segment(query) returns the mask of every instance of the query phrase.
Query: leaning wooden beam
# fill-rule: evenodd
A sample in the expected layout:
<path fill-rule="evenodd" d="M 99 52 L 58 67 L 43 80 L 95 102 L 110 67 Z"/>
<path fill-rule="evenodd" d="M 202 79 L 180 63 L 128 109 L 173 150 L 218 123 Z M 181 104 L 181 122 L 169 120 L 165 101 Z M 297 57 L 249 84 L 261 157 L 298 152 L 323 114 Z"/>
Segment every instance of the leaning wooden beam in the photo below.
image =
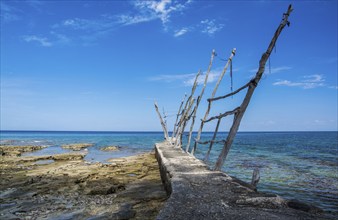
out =
<path fill-rule="evenodd" d="M 229 115 L 235 114 L 239 111 L 240 107 L 235 108 L 234 110 L 228 111 L 217 116 L 214 116 L 204 121 L 204 122 L 208 122 L 216 119 L 220 119 Z"/>
<path fill-rule="evenodd" d="M 249 82 L 243 86 L 236 90 L 226 95 L 213 98 L 210 98 L 206 100 L 209 102 L 214 101 L 226 98 L 232 96 L 236 94 L 242 90 L 248 87 L 252 82 L 251 81 Z"/>
<path fill-rule="evenodd" d="M 208 161 L 209 160 L 209 156 L 213 145 L 217 135 L 220 123 L 222 118 L 219 118 L 217 122 L 217 123 L 214 133 L 213 137 L 210 143 L 209 148 L 204 159 L 204 161 Z"/>
<path fill-rule="evenodd" d="M 169 137 L 167 129 L 165 124 L 160 113 L 158 109 L 158 106 L 156 102 L 153 104 L 155 105 L 155 109 L 159 117 L 162 127 L 164 134 L 164 136 L 167 141 L 169 141 Z"/>
<path fill-rule="evenodd" d="M 211 99 L 212 97 L 213 99 L 217 91 L 219 85 L 228 67 L 232 61 L 233 57 L 234 56 L 236 52 L 236 48 L 235 47 L 232 51 L 230 56 L 227 62 L 224 67 L 222 72 L 216 84 L 212 93 Z M 196 140 L 194 144 L 194 146 L 191 152 L 191 154 L 195 154 L 194 153 L 197 147 L 198 143 L 198 142 L 200 139 L 204 124 L 204 122 L 207 118 L 209 114 L 211 107 L 211 102 L 209 102 L 207 110 L 205 113 L 204 117 L 200 125 L 197 136 Z"/>
<path fill-rule="evenodd" d="M 177 125 L 179 117 L 181 113 L 182 107 L 184 103 L 185 99 L 187 95 L 186 93 L 184 97 L 182 100 L 177 114 L 176 119 L 174 126 L 173 132 L 172 134 L 172 138 L 174 138 L 176 133 Z"/>
<path fill-rule="evenodd" d="M 184 118 L 183 116 L 187 110 L 189 104 L 191 100 L 192 99 L 198 84 L 198 77 L 200 76 L 201 72 L 201 71 L 200 69 L 196 76 L 192 87 L 191 93 L 187 100 L 186 101 L 184 108 L 183 108 L 181 113 L 181 117 L 178 124 L 176 125 L 177 127 L 176 133 L 173 134 L 173 138 L 174 137 L 177 135 L 178 127 L 180 127 L 183 122 Z"/>
<path fill-rule="evenodd" d="M 192 134 L 194 125 L 197 112 L 199 105 L 200 102 L 203 96 L 207 83 L 210 71 L 211 71 L 212 63 L 213 65 L 213 60 L 216 54 L 215 50 L 213 50 L 212 53 L 208 68 L 207 72 L 205 76 L 203 87 L 200 94 L 197 99 L 197 101 L 195 107 L 193 111 L 192 120 L 188 137 L 188 140 L 186 148 L 186 152 L 188 152 L 189 151 Z"/>
<path fill-rule="evenodd" d="M 234 57 L 236 53 L 236 49 L 235 47 L 232 51 L 230 56 L 227 62 L 224 67 L 222 72 L 218 79 L 218 80 L 215 86 L 211 97 L 213 98 L 215 96 L 221 81 L 222 81 L 223 78 L 225 73 L 226 73 L 228 67 L 231 63 L 233 58 L 233 55 Z"/>
<path fill-rule="evenodd" d="M 246 95 L 243 101 L 237 114 L 235 114 L 234 120 L 231 128 L 223 148 L 219 156 L 214 169 L 217 170 L 221 170 L 234 139 L 238 130 L 241 120 L 243 117 L 248 105 L 255 90 L 257 85 L 259 82 L 264 72 L 266 63 L 273 49 L 280 34 L 287 24 L 289 27 L 290 21 L 289 23 L 288 18 L 293 9 L 291 5 L 289 5 L 287 12 L 283 14 L 283 19 L 276 31 L 266 51 L 262 56 L 259 63 L 259 67 L 254 79 L 252 81 L 248 88 Z"/>
<path fill-rule="evenodd" d="M 190 111 L 194 103 L 195 99 L 193 97 L 190 101 L 188 106 L 184 114 L 181 118 L 180 125 L 178 128 L 176 136 L 175 145 L 173 146 L 177 147 L 181 145 L 182 139 L 182 138 L 186 124 L 186 123 L 189 118 Z"/>
<path fill-rule="evenodd" d="M 188 139 L 185 151 L 188 152 L 189 152 L 189 151 L 191 140 L 193 129 L 196 117 L 196 113 L 198 108 L 200 97 L 200 95 L 197 99 L 197 102 L 192 112 L 192 117 L 191 115 L 192 120 L 190 125 L 189 136 L 188 134 Z"/>

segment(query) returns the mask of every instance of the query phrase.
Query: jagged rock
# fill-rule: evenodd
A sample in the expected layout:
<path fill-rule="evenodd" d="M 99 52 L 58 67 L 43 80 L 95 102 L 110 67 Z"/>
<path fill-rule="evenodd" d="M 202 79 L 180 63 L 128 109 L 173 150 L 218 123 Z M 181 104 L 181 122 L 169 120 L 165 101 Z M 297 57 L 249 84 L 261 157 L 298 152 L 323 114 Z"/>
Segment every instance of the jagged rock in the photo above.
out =
<path fill-rule="evenodd" d="M 269 208 L 271 209 L 285 207 L 285 200 L 278 196 L 274 196 L 276 197 L 260 197 L 248 198 L 240 199 L 236 201 L 236 204 L 240 205 L 244 205 L 253 206 L 264 208 Z"/>
<path fill-rule="evenodd" d="M 5 156 L 21 156 L 21 153 L 28 152 L 30 152 L 40 150 L 46 148 L 46 146 L 34 146 L 30 145 L 24 146 L 7 146 L 1 145 L 0 148 L 0 155 Z"/>
<path fill-rule="evenodd" d="M 71 144 L 65 145 L 60 146 L 65 149 L 70 149 L 75 151 L 79 151 L 85 148 L 93 146 L 93 144 L 87 143 L 79 143 L 75 144 Z"/>

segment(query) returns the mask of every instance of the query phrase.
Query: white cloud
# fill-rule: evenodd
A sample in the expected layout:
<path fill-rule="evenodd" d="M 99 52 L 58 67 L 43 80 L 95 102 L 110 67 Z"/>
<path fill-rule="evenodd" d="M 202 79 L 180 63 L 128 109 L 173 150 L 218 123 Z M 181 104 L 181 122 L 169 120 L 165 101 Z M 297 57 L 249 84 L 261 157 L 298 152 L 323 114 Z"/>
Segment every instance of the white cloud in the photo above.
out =
<path fill-rule="evenodd" d="M 183 35 L 187 33 L 189 30 L 188 28 L 182 28 L 182 29 L 175 31 L 174 37 L 178 37 Z"/>
<path fill-rule="evenodd" d="M 161 75 L 149 78 L 150 81 L 160 81 L 170 83 L 170 82 L 179 81 L 184 81 L 188 80 L 196 75 L 197 74 L 178 74 L 174 75 Z"/>
<path fill-rule="evenodd" d="M 194 83 L 196 77 L 196 73 L 192 73 L 190 74 L 183 74 L 165 75 L 161 75 L 149 78 L 150 81 L 159 81 L 169 83 L 175 82 L 179 81 L 179 82 L 183 83 L 184 86 L 192 86 Z M 207 83 L 212 83 L 218 80 L 219 75 L 221 74 L 221 70 L 211 70 L 209 74 Z M 201 74 L 198 79 L 197 81 L 198 85 L 200 85 L 204 83 L 206 74 Z"/>
<path fill-rule="evenodd" d="M 151 21 L 159 19 L 166 28 L 166 23 L 170 22 L 170 18 L 174 13 L 183 11 L 186 7 L 192 1 L 186 1 L 182 3 L 181 1 L 163 0 L 157 1 L 153 0 L 149 1 L 143 1 L 139 0 L 134 2 L 134 6 L 137 12 L 133 14 L 123 14 L 118 16 L 118 23 L 124 25 L 128 25 Z"/>
<path fill-rule="evenodd" d="M 338 90 L 338 86 L 330 86 L 327 88 L 334 89 Z"/>
<path fill-rule="evenodd" d="M 269 73 L 274 74 L 280 72 L 286 71 L 292 69 L 292 67 L 286 66 L 282 66 L 278 67 L 275 67 L 271 68 L 271 73 L 270 70 L 267 66 L 265 69 L 265 74 L 271 74 Z M 251 70 L 249 71 L 255 73 L 259 70 L 257 69 L 253 69 Z"/>
<path fill-rule="evenodd" d="M 28 36 L 24 36 L 23 39 L 27 42 L 38 42 L 41 46 L 46 47 L 50 47 L 54 45 L 48 40 L 49 39 L 43 37 L 39 37 L 35 35 L 30 35 Z"/>
<path fill-rule="evenodd" d="M 95 19 L 91 20 L 87 19 L 76 18 L 64 20 L 61 24 L 62 25 L 54 25 L 54 27 L 58 27 L 63 26 L 61 27 L 71 28 L 75 30 L 88 31 L 86 32 L 99 31 L 106 30 L 110 29 L 115 26 L 115 22 L 109 17 L 105 16 L 99 19 Z"/>
<path fill-rule="evenodd" d="M 327 86 L 324 84 L 325 80 L 322 75 L 316 74 L 313 75 L 303 76 L 304 79 L 298 82 L 294 82 L 287 80 L 281 80 L 274 83 L 273 84 L 273 85 L 282 86 L 296 87 L 300 87 L 304 89 L 310 89 Z"/>
<path fill-rule="evenodd" d="M 207 83 L 212 83 L 218 80 L 219 76 L 220 76 L 221 72 L 220 70 L 211 70 L 209 74 Z M 195 80 L 196 74 L 193 75 L 193 76 L 183 82 L 185 86 L 191 86 L 193 85 Z M 202 75 L 200 75 L 197 81 L 198 85 L 204 84 L 205 79 L 206 75 L 204 74 Z"/>
<path fill-rule="evenodd" d="M 157 18 L 155 16 L 151 16 L 135 15 L 136 16 L 127 15 L 123 14 L 125 15 L 121 15 L 117 16 L 118 20 L 117 19 L 117 23 L 119 23 L 123 25 L 129 25 L 141 23 L 151 21 Z"/>
<path fill-rule="evenodd" d="M 216 19 L 208 20 L 210 19 L 205 19 L 205 20 L 200 21 L 202 30 L 201 32 L 210 35 L 208 36 L 213 36 L 214 34 L 224 28 L 224 24 L 217 24 L 215 20 Z"/>

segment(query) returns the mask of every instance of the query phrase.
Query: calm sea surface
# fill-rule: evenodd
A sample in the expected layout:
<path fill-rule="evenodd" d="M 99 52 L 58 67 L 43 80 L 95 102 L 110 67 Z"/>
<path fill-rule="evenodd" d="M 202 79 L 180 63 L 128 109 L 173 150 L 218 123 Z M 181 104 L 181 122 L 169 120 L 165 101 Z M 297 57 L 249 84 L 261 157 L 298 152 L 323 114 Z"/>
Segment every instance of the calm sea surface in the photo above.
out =
<path fill-rule="evenodd" d="M 296 199 L 313 204 L 338 216 L 338 132 L 240 132 L 237 136 L 225 163 L 223 170 L 230 175 L 235 176 L 250 183 L 253 169 L 257 167 L 260 169 L 261 178 L 258 187 L 260 191 L 275 193 L 285 198 Z M 34 155 L 69 152 L 59 146 L 63 144 L 80 143 L 94 143 L 93 147 L 88 148 L 88 153 L 85 159 L 94 162 L 104 162 L 109 158 L 127 156 L 152 151 L 154 143 L 163 141 L 163 133 L 159 132 L 49 132 L 15 131 L 0 131 L 0 144 L 19 145 L 47 145 L 48 148 L 29 154 Z M 223 145 L 214 145 L 210 158 L 209 165 L 213 166 Z M 109 145 L 117 145 L 122 147 L 120 152 L 104 152 L 99 149 Z M 200 145 L 196 153 L 197 157 L 203 160 L 207 146 Z M 205 133 L 202 139 L 211 139 L 212 133 Z M 220 133 L 219 137 L 225 137 L 226 133 Z"/>

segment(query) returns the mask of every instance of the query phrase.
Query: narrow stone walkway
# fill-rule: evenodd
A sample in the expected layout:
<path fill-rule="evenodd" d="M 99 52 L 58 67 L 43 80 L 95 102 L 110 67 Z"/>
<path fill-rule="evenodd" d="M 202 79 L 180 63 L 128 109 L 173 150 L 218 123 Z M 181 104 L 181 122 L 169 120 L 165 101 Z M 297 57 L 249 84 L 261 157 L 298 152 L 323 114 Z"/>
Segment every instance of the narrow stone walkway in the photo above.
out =
<path fill-rule="evenodd" d="M 160 220 L 169 219 L 197 219 L 286 219 L 327 219 L 327 216 L 323 216 L 318 209 L 312 206 L 294 201 L 287 201 L 276 195 L 256 192 L 250 185 L 231 177 L 224 173 L 216 171 L 212 171 L 201 161 L 177 148 L 173 148 L 169 143 L 165 142 L 155 144 L 156 156 L 160 167 L 161 177 L 167 192 L 170 196 L 165 205 L 156 218 Z"/>

